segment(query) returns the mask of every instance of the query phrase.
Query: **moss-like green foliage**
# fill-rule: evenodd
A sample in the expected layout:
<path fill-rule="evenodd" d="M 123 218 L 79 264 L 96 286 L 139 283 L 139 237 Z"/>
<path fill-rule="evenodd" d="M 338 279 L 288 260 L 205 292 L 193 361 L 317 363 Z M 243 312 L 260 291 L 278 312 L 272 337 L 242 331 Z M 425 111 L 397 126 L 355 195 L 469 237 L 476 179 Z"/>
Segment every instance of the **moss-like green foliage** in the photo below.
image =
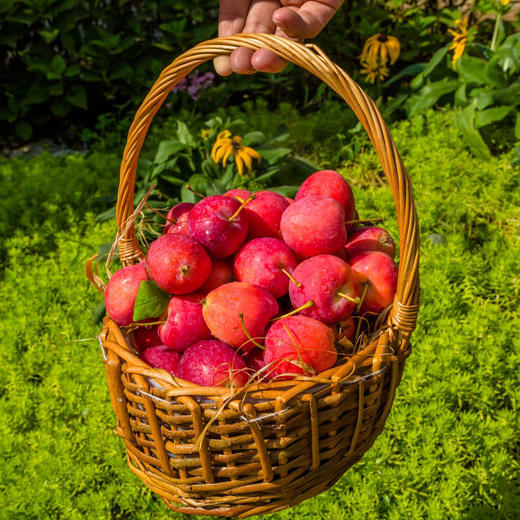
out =
<path fill-rule="evenodd" d="M 421 258 L 422 305 L 411 354 L 385 430 L 361 462 L 352 468 L 332 490 L 293 509 L 273 515 L 273 519 L 395 520 L 408 519 L 513 519 L 519 517 L 520 489 L 518 456 L 520 345 L 519 326 L 520 258 L 518 245 L 520 209 L 519 171 L 511 168 L 508 155 L 486 161 L 476 160 L 466 150 L 450 122 L 451 114 L 429 113 L 423 123 L 403 122 L 393 132 L 412 178 L 421 226 L 422 243 Z M 41 232 L 26 227 L 5 240 L 9 258 L 0 289 L 0 454 L 0 519 L 156 519 L 189 518 L 171 513 L 126 467 L 123 444 L 114 433 L 115 419 L 110 404 L 91 309 L 100 296 L 88 285 L 83 273 L 83 261 L 114 234 L 114 223 L 96 224 L 92 217 L 63 216 L 67 231 L 54 231 L 55 249 L 45 257 L 32 255 L 32 245 Z M 353 163 L 345 162 L 341 171 L 352 181 L 362 217 L 385 216 L 384 225 L 396 235 L 395 212 L 388 188 L 382 183 L 380 168 L 373 152 L 368 148 Z M 99 164 L 103 177 L 116 175 Z M 81 175 L 71 167 L 71 179 Z"/>

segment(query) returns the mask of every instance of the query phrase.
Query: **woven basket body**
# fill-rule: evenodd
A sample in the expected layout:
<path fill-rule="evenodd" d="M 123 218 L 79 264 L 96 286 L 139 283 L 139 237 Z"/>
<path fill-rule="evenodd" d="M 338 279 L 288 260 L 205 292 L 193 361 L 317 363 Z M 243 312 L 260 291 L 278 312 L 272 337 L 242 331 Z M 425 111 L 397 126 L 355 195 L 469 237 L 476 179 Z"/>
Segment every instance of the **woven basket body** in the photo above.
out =
<path fill-rule="evenodd" d="M 400 259 L 397 294 L 386 319 L 373 339 L 348 360 L 311 379 L 258 384 L 244 390 L 202 387 L 174 378 L 164 371 L 151 368 L 134 354 L 131 334 L 121 330 L 109 317 L 105 318 L 100 338 L 111 400 L 117 419 L 117 431 L 125 442 L 130 469 L 172 509 L 185 513 L 244 517 L 281 510 L 327 490 L 368 450 L 383 429 L 410 350 L 409 339 L 416 322 L 419 293 L 418 266 L 419 248 L 417 219 L 409 179 L 387 128 L 374 104 L 348 75 L 328 59 L 318 48 L 267 35 L 238 35 L 204 42 L 182 55 L 164 70 L 139 109 L 130 130 L 123 158 L 117 208 L 120 258 L 126 266 L 142 257 L 133 226 L 126 224 L 133 211 L 134 185 L 137 160 L 150 123 L 172 88 L 198 65 L 242 46 L 253 49 L 266 48 L 306 69 L 326 83 L 343 98 L 359 118 L 377 152 L 394 197 L 400 236 Z M 87 274 L 100 290 L 105 289 L 88 265 Z"/>

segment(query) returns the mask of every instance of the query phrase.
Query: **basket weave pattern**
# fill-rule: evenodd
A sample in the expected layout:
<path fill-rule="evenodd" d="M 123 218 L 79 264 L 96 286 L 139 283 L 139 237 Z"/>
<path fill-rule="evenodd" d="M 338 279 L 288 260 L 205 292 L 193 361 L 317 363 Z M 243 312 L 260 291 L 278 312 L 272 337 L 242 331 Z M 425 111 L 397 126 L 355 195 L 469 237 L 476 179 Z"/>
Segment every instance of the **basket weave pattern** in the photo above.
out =
<path fill-rule="evenodd" d="M 409 179 L 388 129 L 375 105 L 352 79 L 315 46 L 299 44 L 276 36 L 243 34 L 204 42 L 183 54 L 164 70 L 139 109 L 130 130 L 122 162 L 117 208 L 117 222 L 120 235 L 119 252 L 125 266 L 142 257 L 133 225 L 125 225 L 133 211 L 135 175 L 138 157 L 150 123 L 172 88 L 200 64 L 241 47 L 271 49 L 281 57 L 306 69 L 326 83 L 345 100 L 362 123 L 379 157 L 395 201 L 400 240 L 400 258 L 397 293 L 387 319 L 373 339 L 351 358 L 313 378 L 257 384 L 241 389 L 202 387 L 174 378 L 165 371 L 151 368 L 133 353 L 131 332 L 126 334 L 109 318 L 105 318 L 100 337 L 111 401 L 118 420 L 117 431 L 125 442 L 130 468 L 174 510 L 185 513 L 244 517 L 281 510 L 318 494 L 331 487 L 349 467 L 360 459 L 383 429 L 410 350 L 409 339 L 415 325 L 418 310 L 419 288 L 418 270 L 419 252 L 418 224 Z M 99 289 L 103 288 L 89 266 L 86 273 Z"/>

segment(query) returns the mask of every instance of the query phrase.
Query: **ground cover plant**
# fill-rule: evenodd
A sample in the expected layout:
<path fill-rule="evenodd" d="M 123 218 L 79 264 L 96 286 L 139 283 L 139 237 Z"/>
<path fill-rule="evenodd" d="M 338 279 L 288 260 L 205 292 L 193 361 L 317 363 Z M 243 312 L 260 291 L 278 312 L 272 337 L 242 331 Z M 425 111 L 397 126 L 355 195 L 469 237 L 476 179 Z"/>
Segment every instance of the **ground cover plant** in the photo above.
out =
<path fill-rule="evenodd" d="M 407 519 L 427 518 L 514 519 L 520 514 L 519 446 L 518 442 L 520 389 L 519 295 L 520 173 L 510 152 L 483 160 L 474 158 L 466 148 L 449 112 L 430 112 L 395 126 L 392 131 L 413 183 L 421 227 L 421 269 L 422 305 L 409 361 L 385 430 L 365 457 L 329 492 L 270 518 Z M 103 518 L 189 518 L 172 513 L 127 469 L 122 441 L 114 434 L 115 422 L 107 390 L 91 309 L 101 299 L 84 278 L 83 263 L 100 245 L 113 239 L 115 223 L 95 221 L 99 208 L 91 204 L 95 197 L 112 193 L 117 179 L 117 160 L 110 154 L 98 152 L 94 163 L 84 163 L 94 157 L 61 159 L 45 156 L 17 162 L 22 192 L 37 183 L 30 170 L 46 165 L 47 187 L 36 204 L 14 203 L 2 197 L 0 208 L 10 218 L 4 234 L 5 259 L 0 288 L 1 339 L 0 386 L 0 519 Z M 331 160 L 342 163 L 340 170 L 352 184 L 361 214 L 384 216 L 384 226 L 396 237 L 395 209 L 375 154 L 361 134 L 333 128 L 328 135 L 317 117 L 291 119 L 289 142 L 300 142 L 301 152 L 325 169 Z M 266 132 L 287 116 L 288 107 L 275 114 L 259 111 L 250 125 Z M 78 181 L 91 175 L 92 187 L 83 200 L 60 187 L 65 178 Z M 168 126 L 154 130 L 147 154 L 153 155 L 153 145 Z M 53 203 L 53 193 L 63 194 L 55 211 L 40 211 Z M 12 175 L 12 163 L 0 163 L 1 177 Z M 311 135 L 321 135 L 321 139 L 313 142 Z M 17 225 L 15 214 L 24 216 Z"/>

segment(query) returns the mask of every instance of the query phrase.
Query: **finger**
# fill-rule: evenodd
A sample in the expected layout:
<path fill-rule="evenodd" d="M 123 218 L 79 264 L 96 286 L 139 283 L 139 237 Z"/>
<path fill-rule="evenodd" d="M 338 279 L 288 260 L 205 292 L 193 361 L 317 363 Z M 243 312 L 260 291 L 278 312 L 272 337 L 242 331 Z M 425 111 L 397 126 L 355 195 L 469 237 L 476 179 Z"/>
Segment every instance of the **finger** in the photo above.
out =
<path fill-rule="evenodd" d="M 243 33 L 264 33 L 273 34 L 275 30 L 276 26 L 272 19 L 273 14 L 280 4 L 277 0 L 252 0 L 245 24 L 243 28 Z M 244 74 L 250 74 L 256 72 L 251 62 L 253 51 L 245 48 L 239 48 L 232 52 L 230 56 L 230 66 L 233 72 Z"/>
<path fill-rule="evenodd" d="M 290 0 L 282 0 L 281 3 L 285 6 L 277 10 L 273 15 L 273 19 L 280 28 L 291 37 L 301 39 L 312 38 L 318 35 L 342 4 L 344 0 L 313 0 L 305 2 Z M 301 7 L 296 7 L 299 3 Z"/>
<path fill-rule="evenodd" d="M 282 71 L 286 67 L 288 63 L 271 50 L 264 49 L 260 49 L 255 52 L 252 58 L 252 66 L 258 71 L 269 73 L 277 73 Z M 292 39 L 288 37 L 278 26 L 274 34 L 287 38 Z"/>
<path fill-rule="evenodd" d="M 220 0 L 220 5 L 218 27 L 218 36 L 230 36 L 242 32 L 246 19 L 250 2 L 249 0 Z M 231 74 L 232 70 L 229 64 L 229 56 L 217 56 L 213 61 L 215 70 L 220 75 L 225 76 Z"/>

